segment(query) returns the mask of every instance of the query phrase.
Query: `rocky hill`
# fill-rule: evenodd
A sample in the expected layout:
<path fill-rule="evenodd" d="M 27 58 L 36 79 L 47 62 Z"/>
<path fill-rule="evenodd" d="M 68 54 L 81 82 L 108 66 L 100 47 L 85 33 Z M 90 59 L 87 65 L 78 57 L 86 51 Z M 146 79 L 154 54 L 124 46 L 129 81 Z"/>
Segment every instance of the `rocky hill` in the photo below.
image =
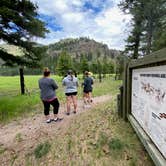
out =
<path fill-rule="evenodd" d="M 120 51 L 115 50 L 113 49 L 109 49 L 107 45 L 102 43 L 96 42 L 95 40 L 84 37 L 80 37 L 82 38 L 77 38 L 75 39 L 71 38 L 60 40 L 59 42 L 52 44 L 48 45 L 48 54 L 51 56 L 58 56 L 61 52 L 63 50 L 67 51 L 67 53 L 76 58 L 78 58 L 83 54 L 88 56 L 92 56 L 92 59 L 108 56 L 107 57 L 113 58 L 120 54 Z"/>
<path fill-rule="evenodd" d="M 66 52 L 74 58 L 79 59 L 82 55 L 86 55 L 89 61 L 95 60 L 95 59 L 99 58 L 99 59 L 104 57 L 113 58 L 114 58 L 120 54 L 120 51 L 112 49 L 109 49 L 107 45 L 102 43 L 96 42 L 95 40 L 87 38 L 88 37 L 81 37 L 79 38 L 69 38 L 61 40 L 60 41 L 53 44 L 48 45 L 48 49 L 47 52 L 51 59 L 53 58 L 51 57 L 57 58 L 60 53 L 65 50 Z M 5 44 L 1 44 L 0 47 L 1 49 L 5 49 L 8 52 L 13 54 L 19 56 L 23 55 L 22 51 L 17 47 L 12 45 Z M 3 63 L 3 62 L 0 58 L 0 65 L 4 64 Z M 46 57 L 47 61 L 48 59 L 48 57 Z M 41 45 L 40 45 L 41 47 L 43 46 Z M 45 61 L 45 57 L 44 60 Z"/>

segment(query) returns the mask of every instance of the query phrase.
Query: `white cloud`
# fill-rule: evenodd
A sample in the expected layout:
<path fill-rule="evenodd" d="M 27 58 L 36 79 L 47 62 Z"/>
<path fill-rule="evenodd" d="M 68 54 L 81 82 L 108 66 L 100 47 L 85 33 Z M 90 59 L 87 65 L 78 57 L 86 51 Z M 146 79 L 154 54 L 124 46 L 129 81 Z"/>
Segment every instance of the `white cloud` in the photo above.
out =
<path fill-rule="evenodd" d="M 94 13 L 90 9 L 86 11 L 82 9 L 83 5 L 87 0 L 58 0 L 54 1 L 48 0 L 32 0 L 38 3 L 39 9 L 39 13 L 51 16 L 55 19 L 54 21 L 60 25 L 63 29 L 60 31 L 55 32 L 52 28 L 51 33 L 47 35 L 46 39 L 37 39 L 41 43 L 47 44 L 55 42 L 63 38 L 71 37 L 75 37 L 88 36 L 96 40 L 108 44 L 109 48 L 123 49 L 125 44 L 124 41 L 126 35 L 125 31 L 127 22 L 130 20 L 131 16 L 124 15 L 117 6 L 120 0 L 107 0 L 105 6 L 100 13 Z M 94 3 L 92 4 L 97 6 L 101 1 L 99 0 L 89 0 Z"/>
<path fill-rule="evenodd" d="M 77 7 L 81 7 L 83 3 L 81 0 L 72 0 L 72 2 L 71 3 Z"/>
<path fill-rule="evenodd" d="M 64 13 L 62 16 L 62 18 L 65 24 L 66 23 L 72 24 L 73 22 L 76 23 L 81 23 L 79 22 L 83 21 L 83 17 L 84 17 L 81 13 L 77 12 L 79 13 L 75 13 L 69 12 L 71 13 L 67 12 L 69 13 Z"/>
<path fill-rule="evenodd" d="M 129 15 L 127 16 L 123 14 L 117 6 L 116 6 L 112 8 L 109 8 L 104 11 L 98 17 L 94 18 L 97 25 L 99 33 L 95 35 L 101 40 L 103 39 L 103 43 L 105 40 L 109 46 L 109 47 L 114 48 L 124 48 L 124 39 L 126 38 L 125 31 L 126 25 L 128 21 L 129 23 L 130 17 Z"/>

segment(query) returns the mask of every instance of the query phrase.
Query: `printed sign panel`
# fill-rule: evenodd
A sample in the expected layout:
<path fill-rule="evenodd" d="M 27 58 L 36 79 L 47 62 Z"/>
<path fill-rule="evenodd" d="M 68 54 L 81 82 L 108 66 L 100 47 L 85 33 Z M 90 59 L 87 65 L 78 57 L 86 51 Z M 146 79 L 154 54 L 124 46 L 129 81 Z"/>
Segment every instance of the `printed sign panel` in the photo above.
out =
<path fill-rule="evenodd" d="M 148 67 L 149 68 L 134 69 L 132 73 L 132 114 L 142 127 L 144 130 L 150 137 L 154 143 L 158 148 L 163 156 L 166 158 L 166 65 L 162 65 L 164 66 Z"/>

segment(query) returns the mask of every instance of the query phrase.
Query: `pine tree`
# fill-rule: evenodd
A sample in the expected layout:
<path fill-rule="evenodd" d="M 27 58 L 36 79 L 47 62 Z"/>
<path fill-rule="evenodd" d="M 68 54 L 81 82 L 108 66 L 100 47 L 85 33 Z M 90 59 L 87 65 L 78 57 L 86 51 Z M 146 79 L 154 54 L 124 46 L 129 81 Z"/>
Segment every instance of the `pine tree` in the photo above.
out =
<path fill-rule="evenodd" d="M 164 0 L 146 0 L 148 1 L 144 1 L 144 9 L 143 11 L 145 23 L 144 26 L 145 26 L 144 37 L 145 35 L 144 40 L 145 44 L 144 51 L 145 49 L 145 54 L 149 54 L 152 50 L 152 46 L 154 41 L 159 39 L 157 38 L 161 36 L 156 36 L 156 32 L 158 34 L 161 29 L 162 25 L 163 27 L 163 22 L 166 16 L 166 1 Z"/>
<path fill-rule="evenodd" d="M 97 62 L 96 61 L 92 61 L 90 65 L 90 71 L 93 73 L 97 74 L 98 72 L 97 73 L 98 69 Z"/>
<path fill-rule="evenodd" d="M 112 60 L 110 60 L 108 64 L 108 74 L 112 74 L 115 73 L 115 62 Z"/>
<path fill-rule="evenodd" d="M 42 54 L 44 50 L 40 49 L 37 44 L 31 41 L 32 37 L 45 37 L 45 33 L 48 32 L 45 27 L 45 23 L 38 19 L 37 6 L 28 0 L 1 0 L 0 3 L 0 39 L 9 44 L 11 44 L 20 47 L 23 53 L 23 56 L 15 56 L 9 53 L 4 49 L 0 47 L 0 58 L 5 61 L 7 65 L 11 65 L 11 66 L 15 64 L 21 65 L 36 66 L 41 57 L 41 52 Z"/>
<path fill-rule="evenodd" d="M 105 75 L 108 74 L 108 60 L 106 56 L 104 56 L 102 62 L 102 69 L 103 77 L 107 76 Z"/>
<path fill-rule="evenodd" d="M 80 60 L 80 64 L 81 68 L 80 69 L 83 74 L 85 71 L 89 71 L 89 66 L 88 61 L 85 55 L 82 54 Z"/>
<path fill-rule="evenodd" d="M 71 56 L 66 53 L 66 51 L 62 51 L 58 58 L 57 68 L 56 69 L 59 75 L 64 76 L 65 76 L 68 70 L 71 69 L 72 69 L 72 63 Z"/>
<path fill-rule="evenodd" d="M 128 35 L 127 44 L 125 50 L 126 53 L 129 53 L 133 59 L 137 59 L 139 55 L 139 50 L 141 38 L 143 30 L 143 15 L 142 11 L 144 6 L 142 0 L 125 0 L 121 2 L 119 6 L 124 12 L 125 13 L 129 13 L 133 15 L 132 22 L 132 26 L 133 28 L 129 36 Z"/>
<path fill-rule="evenodd" d="M 130 35 L 128 36 L 126 48 L 125 50 L 127 53 L 131 53 L 132 57 L 134 59 L 138 58 L 139 54 L 143 55 L 148 54 L 152 51 L 166 47 L 166 38 L 165 27 L 166 19 L 165 21 L 166 15 L 166 1 L 164 0 L 134 0 L 123 0 L 120 5 L 121 9 L 126 13 L 130 13 L 133 16 L 132 21 L 132 25 L 133 27 Z"/>
<path fill-rule="evenodd" d="M 8 44 L 14 45 L 19 47 L 22 50 L 23 54 L 22 56 L 16 56 L 12 54 L 7 52 L 8 51 L 0 47 L 0 58 L 7 63 L 5 64 L 8 65 L 12 66 L 16 64 L 20 66 L 28 66 L 34 67 L 41 65 L 37 62 L 39 62 L 42 56 L 42 55 L 45 51 L 45 47 L 38 47 L 38 45 L 34 42 L 31 41 L 32 37 L 45 37 L 45 33 L 48 32 L 45 27 L 45 23 L 38 19 L 37 6 L 28 0 L 1 0 L 0 3 L 0 39 Z M 21 94 L 25 93 L 24 83 L 23 68 L 21 67 L 20 70 L 20 78 L 21 90 Z"/>
<path fill-rule="evenodd" d="M 99 77 L 99 82 L 103 81 L 102 80 L 102 65 L 99 59 L 97 59 L 97 63 L 98 71 L 97 69 Z"/>

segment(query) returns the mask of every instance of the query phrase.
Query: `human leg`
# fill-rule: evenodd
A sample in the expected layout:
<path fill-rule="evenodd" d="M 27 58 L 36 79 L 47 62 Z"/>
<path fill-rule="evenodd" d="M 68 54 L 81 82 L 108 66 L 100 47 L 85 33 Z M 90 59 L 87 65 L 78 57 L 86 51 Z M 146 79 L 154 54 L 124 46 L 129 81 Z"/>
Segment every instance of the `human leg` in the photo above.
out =
<path fill-rule="evenodd" d="M 66 99 L 67 111 L 68 116 L 70 113 L 70 108 L 71 100 L 71 96 L 66 96 Z"/>
<path fill-rule="evenodd" d="M 44 116 L 45 114 L 46 122 L 48 122 L 49 124 L 50 120 L 49 110 L 50 108 L 50 103 L 46 101 L 43 101 L 44 109 Z"/>
<path fill-rule="evenodd" d="M 74 107 L 74 113 L 78 112 L 77 111 L 77 96 L 76 95 L 72 95 L 72 100 Z"/>
<path fill-rule="evenodd" d="M 50 102 L 50 103 L 53 107 L 54 119 L 57 119 L 58 117 L 59 106 L 59 102 L 57 98 Z"/>
<path fill-rule="evenodd" d="M 90 91 L 89 94 L 89 100 L 91 104 L 93 102 L 92 97 L 92 91 Z"/>
<path fill-rule="evenodd" d="M 84 104 L 87 104 L 87 93 L 84 92 L 83 96 Z"/>

